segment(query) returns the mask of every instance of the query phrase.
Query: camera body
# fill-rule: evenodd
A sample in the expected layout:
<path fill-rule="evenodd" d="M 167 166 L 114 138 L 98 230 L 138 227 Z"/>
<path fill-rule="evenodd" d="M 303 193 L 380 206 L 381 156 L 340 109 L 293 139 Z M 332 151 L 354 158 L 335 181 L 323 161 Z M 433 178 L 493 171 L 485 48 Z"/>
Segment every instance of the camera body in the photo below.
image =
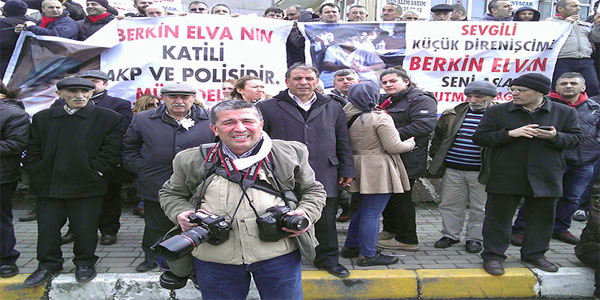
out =
<path fill-rule="evenodd" d="M 190 252 L 205 241 L 213 245 L 220 245 L 228 239 L 231 228 L 230 224 L 226 222 L 223 217 L 213 214 L 207 214 L 199 211 L 189 216 L 190 222 L 198 224 L 198 226 L 180 234 L 167 239 L 152 247 L 151 249 L 158 252 L 160 256 L 164 257 L 167 260 L 173 260 L 178 259 L 190 253 Z"/>
<path fill-rule="evenodd" d="M 306 229 L 308 227 L 309 223 L 308 219 L 303 216 L 297 215 L 287 215 L 287 213 L 292 210 L 286 206 L 274 206 L 267 209 L 265 214 L 257 217 L 256 221 L 258 225 L 259 233 L 259 238 L 264 241 L 271 242 L 275 242 L 283 238 L 287 237 L 292 234 L 281 230 L 282 227 L 298 231 Z"/>

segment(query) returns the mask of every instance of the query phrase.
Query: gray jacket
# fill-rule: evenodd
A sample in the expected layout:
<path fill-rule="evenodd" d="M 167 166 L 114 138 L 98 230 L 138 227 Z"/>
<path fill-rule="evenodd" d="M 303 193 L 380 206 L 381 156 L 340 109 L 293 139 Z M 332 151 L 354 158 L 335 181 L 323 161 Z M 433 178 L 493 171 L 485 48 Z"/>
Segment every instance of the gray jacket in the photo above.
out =
<path fill-rule="evenodd" d="M 122 155 L 124 167 L 137 174 L 137 195 L 140 199 L 158 202 L 158 192 L 164 182 L 168 180 L 172 173 L 172 161 L 177 153 L 186 149 L 214 141 L 214 134 L 210 129 L 207 110 L 194 104 L 191 109 L 191 118 L 196 124 L 187 130 L 181 126 L 172 118 L 167 115 L 166 105 L 153 110 L 143 111 L 134 115 L 131 124 L 124 137 Z"/>
<path fill-rule="evenodd" d="M 573 26 L 566 41 L 561 49 L 557 58 L 591 58 L 592 52 L 593 52 L 592 43 L 600 43 L 600 25 L 581 21 L 574 22 Z M 566 22 L 562 16 L 554 16 L 550 21 L 561 22 Z"/>

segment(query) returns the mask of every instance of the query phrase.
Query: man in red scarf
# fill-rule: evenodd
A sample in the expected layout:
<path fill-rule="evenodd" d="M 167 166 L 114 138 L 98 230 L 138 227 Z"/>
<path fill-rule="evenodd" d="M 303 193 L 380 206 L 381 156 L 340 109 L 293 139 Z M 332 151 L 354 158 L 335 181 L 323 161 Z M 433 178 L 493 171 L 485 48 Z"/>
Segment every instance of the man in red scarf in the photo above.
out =
<path fill-rule="evenodd" d="M 78 33 L 78 29 L 74 20 L 70 18 L 68 12 L 64 11 L 64 8 L 61 2 L 57 0 L 44 0 L 42 3 L 42 20 L 36 25 L 34 22 L 28 21 L 22 24 L 16 25 L 15 32 L 19 33 L 23 30 L 27 30 L 32 32 L 37 35 L 55 36 L 72 39 L 77 39 Z"/>
<path fill-rule="evenodd" d="M 115 18 L 115 16 L 108 12 L 109 5 L 107 0 L 88 0 L 86 3 L 86 9 L 88 16 L 83 20 L 77 21 L 77 26 L 79 31 L 78 40 L 82 41 L 86 39 Z"/>

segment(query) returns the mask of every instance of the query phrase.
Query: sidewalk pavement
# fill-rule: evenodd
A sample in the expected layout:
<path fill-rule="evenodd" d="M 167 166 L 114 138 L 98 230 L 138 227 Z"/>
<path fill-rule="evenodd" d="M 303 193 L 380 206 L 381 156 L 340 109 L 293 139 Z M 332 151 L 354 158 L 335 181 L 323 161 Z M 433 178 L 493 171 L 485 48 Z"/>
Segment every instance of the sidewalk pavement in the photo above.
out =
<path fill-rule="evenodd" d="M 417 224 L 420 247 L 419 252 L 387 251 L 383 253 L 400 257 L 399 263 L 391 266 L 361 267 L 356 264 L 356 259 L 340 258 L 340 262 L 353 273 L 349 278 L 341 279 L 319 270 L 309 262 L 303 261 L 303 286 L 305 299 L 392 299 L 407 298 L 436 299 L 541 297 L 546 298 L 557 298 L 592 297 L 594 279 L 592 270 L 586 267 L 574 256 L 574 246 L 553 239 L 547 254 L 548 259 L 561 267 L 558 273 L 544 272 L 520 261 L 518 247 L 510 246 L 506 253 L 508 257 L 505 262 L 506 274 L 502 276 L 488 275 L 482 268 L 482 261 L 479 255 L 465 252 L 464 241 L 446 249 L 437 249 L 432 246 L 441 236 L 441 217 L 435 208 L 417 210 Z M 117 244 L 108 246 L 98 245 L 96 253 L 100 258 L 96 266 L 98 277 L 91 282 L 84 284 L 75 283 L 72 244 L 62 245 L 63 255 L 66 259 L 63 272 L 49 286 L 27 289 L 22 286 L 24 279 L 37 268 L 36 252 L 37 222 L 19 222 L 17 218 L 28 211 L 15 211 L 15 230 L 17 238 L 17 250 L 21 252 L 18 264 L 21 274 L 12 278 L 0 279 L 0 299 L 146 299 L 169 299 L 169 292 L 158 285 L 159 272 L 137 273 L 134 268 L 143 261 L 141 242 L 144 223 L 142 218 L 131 214 L 131 209 L 123 212 Z M 176 299 L 199 299 L 200 294 L 189 281 L 186 287 L 175 292 Z M 338 238 L 342 247 L 349 223 L 338 223 Z M 585 224 L 574 220 L 570 231 L 578 237 Z M 253 287 L 248 299 L 259 299 L 258 291 Z"/>

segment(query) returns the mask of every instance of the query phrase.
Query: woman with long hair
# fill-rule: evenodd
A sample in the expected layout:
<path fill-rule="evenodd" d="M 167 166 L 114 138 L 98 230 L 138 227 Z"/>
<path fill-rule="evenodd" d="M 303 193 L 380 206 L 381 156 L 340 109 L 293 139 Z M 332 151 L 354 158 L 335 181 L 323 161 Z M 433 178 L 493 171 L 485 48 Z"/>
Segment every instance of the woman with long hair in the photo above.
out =
<path fill-rule="evenodd" d="M 238 79 L 235 83 L 234 88 L 231 94 L 232 99 L 236 99 L 243 100 L 249 102 L 255 103 L 265 98 L 264 90 L 265 86 L 264 82 L 258 77 L 250 75 L 246 75 Z"/>

